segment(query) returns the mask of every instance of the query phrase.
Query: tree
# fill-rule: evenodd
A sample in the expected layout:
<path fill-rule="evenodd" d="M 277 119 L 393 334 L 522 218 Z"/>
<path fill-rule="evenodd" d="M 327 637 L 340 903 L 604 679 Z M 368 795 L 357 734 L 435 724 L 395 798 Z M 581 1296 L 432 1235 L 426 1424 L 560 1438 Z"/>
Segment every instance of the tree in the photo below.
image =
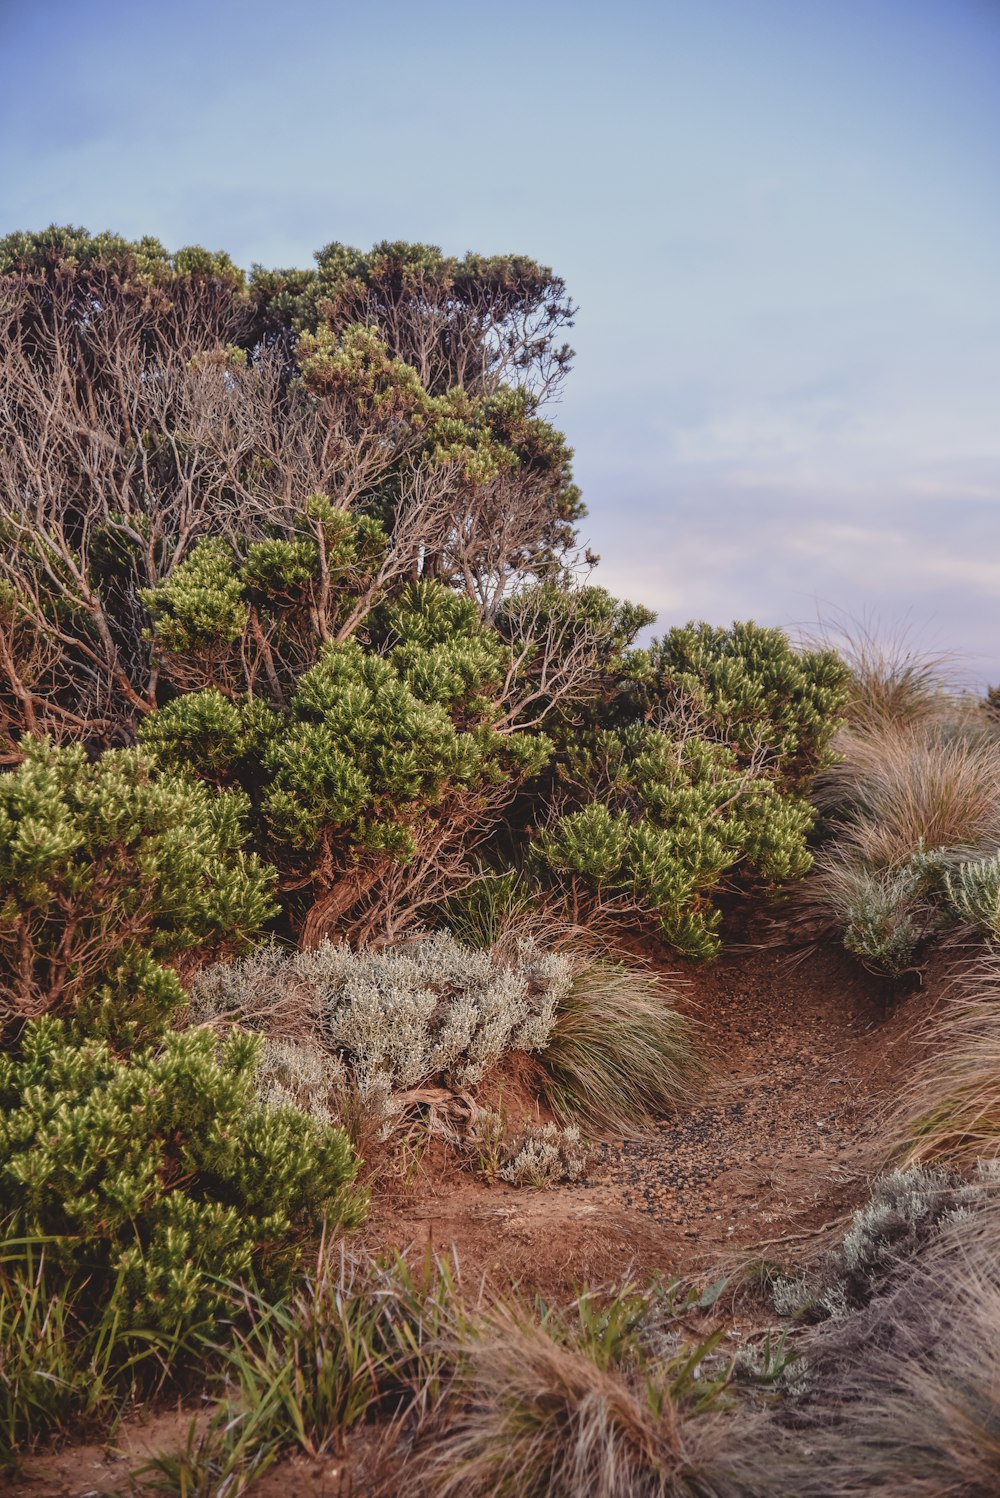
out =
<path fill-rule="evenodd" d="M 367 611 L 409 580 L 436 579 L 462 590 L 490 617 L 519 581 L 556 572 L 573 549 L 573 522 L 582 512 L 565 442 L 539 414 L 539 405 L 570 358 L 554 337 L 571 315 L 561 282 L 526 259 L 448 261 L 431 247 L 380 246 L 368 257 L 331 245 L 313 273 L 255 273 L 249 283 L 226 256 L 192 248 L 170 257 L 160 244 L 54 229 L 0 240 L 0 418 L 9 437 L 0 451 L 0 739 L 10 759 L 22 731 L 107 745 L 131 740 L 138 722 L 171 695 L 151 641 L 146 599 L 186 565 L 204 540 L 224 540 L 240 551 L 274 542 L 312 543 L 319 571 L 312 625 L 320 644 L 361 625 Z M 331 579 L 323 573 L 331 529 L 380 525 L 384 550 L 350 617 L 329 621 Z M 261 659 L 252 610 L 246 623 Z"/>

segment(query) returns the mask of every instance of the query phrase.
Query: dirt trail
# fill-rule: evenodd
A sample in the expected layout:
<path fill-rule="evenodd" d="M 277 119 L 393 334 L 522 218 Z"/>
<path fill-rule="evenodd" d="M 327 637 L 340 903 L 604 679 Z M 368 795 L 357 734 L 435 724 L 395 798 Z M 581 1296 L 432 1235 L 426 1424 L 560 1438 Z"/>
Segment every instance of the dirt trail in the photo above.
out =
<path fill-rule="evenodd" d="M 921 1024 L 934 995 L 927 989 L 887 1007 L 888 985 L 869 976 L 840 950 L 817 948 L 805 955 L 776 948 L 739 952 L 675 976 L 682 1006 L 700 1020 L 713 1055 L 713 1081 L 702 1102 L 640 1138 L 604 1145 L 586 1184 L 538 1192 L 477 1185 L 453 1171 L 432 1167 L 395 1201 L 377 1207 L 369 1237 L 398 1246 L 429 1241 L 439 1252 L 454 1248 L 468 1274 L 484 1275 L 499 1284 L 518 1280 L 554 1293 L 582 1282 L 687 1269 L 765 1251 L 779 1258 L 782 1239 L 791 1245 L 851 1210 L 864 1196 L 866 1179 L 882 1164 L 884 1117 L 918 1046 Z"/>

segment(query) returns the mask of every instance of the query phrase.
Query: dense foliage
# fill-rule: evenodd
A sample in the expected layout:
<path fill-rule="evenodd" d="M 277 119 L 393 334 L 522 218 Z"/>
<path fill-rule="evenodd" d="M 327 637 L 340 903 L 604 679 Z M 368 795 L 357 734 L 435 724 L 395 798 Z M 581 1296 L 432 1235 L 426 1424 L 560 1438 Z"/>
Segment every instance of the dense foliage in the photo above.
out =
<path fill-rule="evenodd" d="M 309 1227 L 356 1221 L 364 1200 L 351 1186 L 357 1165 L 343 1133 L 322 1128 L 298 1110 L 267 1108 L 256 1102 L 254 1080 L 259 1041 L 233 1034 L 218 1055 L 211 1030 L 169 1034 L 160 1045 L 119 1059 L 102 1040 L 75 1042 L 60 1021 L 46 1017 L 27 1025 L 18 1053 L 0 1056 L 0 1210 L 11 1234 L 51 1237 L 47 1253 L 66 1268 L 87 1270 L 96 1303 L 113 1287 L 125 1320 L 154 1327 L 188 1326 L 217 1305 L 223 1290 L 218 1280 L 255 1270 L 267 1279 L 294 1261 L 295 1242 Z"/>
<path fill-rule="evenodd" d="M 170 962 L 244 944 L 273 912 L 273 875 L 243 848 L 246 801 L 237 793 L 219 794 L 181 774 L 160 772 L 136 750 L 113 750 L 91 763 L 80 745 L 56 748 L 45 740 L 25 740 L 19 767 L 0 776 L 0 1015 L 5 1025 L 52 1009 L 71 1018 L 77 1031 L 108 1033 L 120 1046 L 157 1030 L 184 1003 L 185 993 Z"/>

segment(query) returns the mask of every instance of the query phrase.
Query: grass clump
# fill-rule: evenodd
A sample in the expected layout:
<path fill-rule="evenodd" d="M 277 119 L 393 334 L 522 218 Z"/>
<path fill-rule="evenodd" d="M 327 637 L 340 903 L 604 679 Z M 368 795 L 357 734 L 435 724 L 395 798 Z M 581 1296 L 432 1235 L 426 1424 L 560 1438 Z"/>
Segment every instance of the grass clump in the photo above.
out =
<path fill-rule="evenodd" d="M 806 885 L 805 901 L 843 932 L 845 945 L 876 971 L 898 974 L 913 965 L 926 938 L 959 922 L 990 934 L 1000 922 L 1000 879 L 995 856 L 1000 848 L 1000 737 L 983 705 L 948 691 L 934 676 L 933 664 L 909 659 L 899 668 L 863 660 L 852 723 L 834 741 L 838 759 L 817 781 L 814 797 L 825 819 L 827 837 L 817 853 L 815 871 Z"/>
<path fill-rule="evenodd" d="M 558 1118 L 565 1122 L 575 1121 L 598 1134 L 625 1134 L 674 1109 L 693 1095 L 705 1070 L 696 1050 L 694 1025 L 674 1008 L 670 991 L 656 975 L 609 964 L 591 963 L 579 970 L 560 1002 L 549 1044 L 541 1055 L 546 1098 Z"/>
<path fill-rule="evenodd" d="M 1000 1155 L 1000 955 L 994 950 L 967 976 L 956 1001 L 934 1020 L 926 1055 L 904 1093 L 899 1130 L 909 1161 L 944 1160 L 968 1168 L 981 1159 L 993 1159 Z"/>
<path fill-rule="evenodd" d="M 129 1399 L 140 1390 L 148 1393 L 166 1376 L 171 1364 L 183 1361 L 189 1349 L 166 1333 L 131 1323 L 124 1310 L 127 1303 L 124 1271 L 120 1271 L 95 1314 L 91 1281 L 85 1273 L 67 1273 L 45 1238 L 9 1238 L 0 1243 L 0 1469 L 18 1467 L 21 1455 L 41 1438 L 70 1428 L 113 1427 Z"/>

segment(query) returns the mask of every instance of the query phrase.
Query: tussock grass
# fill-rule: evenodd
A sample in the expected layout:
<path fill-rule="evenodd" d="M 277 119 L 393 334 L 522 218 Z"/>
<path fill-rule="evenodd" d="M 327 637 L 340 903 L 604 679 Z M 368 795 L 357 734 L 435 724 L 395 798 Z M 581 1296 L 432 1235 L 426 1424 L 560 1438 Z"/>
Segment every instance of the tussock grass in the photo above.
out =
<path fill-rule="evenodd" d="M 936 687 L 930 665 L 923 674 L 913 665 L 895 674 L 908 683 L 898 702 L 891 691 L 877 692 L 878 670 L 872 670 L 872 701 L 834 741 L 836 762 L 823 772 L 814 786 L 814 799 L 826 821 L 827 839 L 818 851 L 799 903 L 843 930 L 845 945 L 877 970 L 898 974 L 911 965 L 917 948 L 931 932 L 957 920 L 989 929 L 1000 886 L 988 861 L 1000 846 L 1000 736 L 994 721 L 979 703 Z M 982 863 L 977 873 L 966 866 Z"/>
<path fill-rule="evenodd" d="M 420 1475 L 427 1491 L 439 1498 L 631 1498 L 658 1498 L 703 1492 L 697 1482 L 699 1447 L 667 1390 L 651 1381 L 630 1382 L 619 1373 L 599 1366 L 583 1350 L 561 1344 L 538 1325 L 525 1324 L 508 1312 L 495 1314 L 464 1348 L 464 1365 L 456 1392 L 460 1406 L 449 1427 L 433 1445 L 433 1453 Z"/>
<path fill-rule="evenodd" d="M 1000 740 L 976 728 L 946 732 L 939 726 L 927 731 L 892 724 L 864 734 L 848 730 L 836 743 L 840 762 L 825 773 L 816 786 L 817 804 L 841 822 L 836 842 L 843 855 L 879 868 L 897 868 L 921 848 L 987 850 L 1000 846 Z"/>
<path fill-rule="evenodd" d="M 695 1022 L 677 1011 L 670 990 L 654 973 L 603 963 L 591 963 L 577 971 L 567 993 L 561 996 L 548 1046 L 541 1055 L 546 1097 L 555 1114 L 564 1122 L 574 1121 L 599 1134 L 627 1134 L 693 1099 L 706 1070 L 696 1050 Z"/>
<path fill-rule="evenodd" d="M 849 622 L 821 631 L 824 646 L 835 649 L 852 672 L 845 714 L 851 725 L 866 732 L 891 725 L 925 723 L 948 711 L 955 687 L 955 662 L 948 653 L 930 654 L 911 643 L 905 629 L 878 633 L 864 623 Z"/>
<path fill-rule="evenodd" d="M 946 1160 L 970 1167 L 979 1159 L 995 1159 L 1000 1153 L 1000 953 L 994 950 L 965 979 L 960 996 L 935 1020 L 928 1041 L 927 1056 L 903 1094 L 899 1127 L 909 1161 Z"/>

